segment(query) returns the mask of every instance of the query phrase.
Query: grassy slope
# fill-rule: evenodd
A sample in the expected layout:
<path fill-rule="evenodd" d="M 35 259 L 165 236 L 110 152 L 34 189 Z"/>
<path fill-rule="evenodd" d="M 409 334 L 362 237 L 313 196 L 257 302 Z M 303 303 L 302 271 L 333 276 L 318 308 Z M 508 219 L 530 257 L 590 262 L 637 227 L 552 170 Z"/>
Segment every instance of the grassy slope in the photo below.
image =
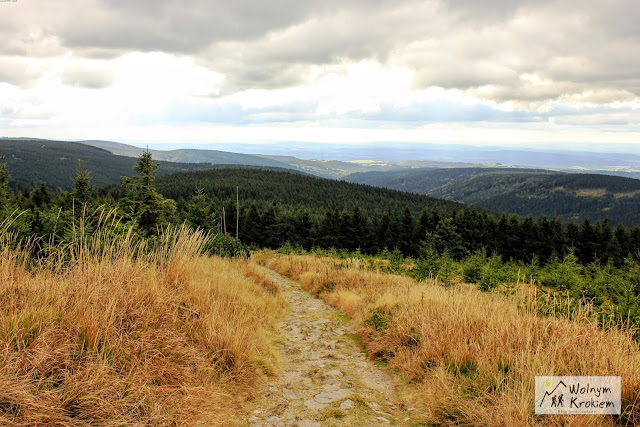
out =
<path fill-rule="evenodd" d="M 0 415 L 0 425 L 41 425 L 231 425 L 242 413 L 243 401 L 250 397 L 260 373 L 276 367 L 267 337 L 284 303 L 275 286 L 261 275 L 259 269 L 245 261 L 232 261 L 196 255 L 204 237 L 182 230 L 176 238 L 160 237 L 164 243 L 151 252 L 143 251 L 124 235 L 103 239 L 109 231 L 93 233 L 92 240 L 81 239 L 76 245 L 58 252 L 65 258 L 53 256 L 42 266 L 30 267 L 20 252 L 12 249 L 11 237 L 0 230 Z"/>
<path fill-rule="evenodd" d="M 558 426 L 573 423 L 582 425 L 637 425 L 640 421 L 640 347 L 628 333 L 613 329 L 604 332 L 584 311 L 571 318 L 538 316 L 533 290 L 526 287 L 513 296 L 478 291 L 474 286 L 462 284 L 446 288 L 429 281 L 418 283 L 408 277 L 386 274 L 364 269 L 358 260 L 339 261 L 335 259 L 293 255 L 283 256 L 267 251 L 253 256 L 266 266 L 300 281 L 304 287 L 347 314 L 353 321 L 372 358 L 385 361 L 401 372 L 424 404 L 424 425 L 489 425 L 494 426 L 533 425 Z M 621 375 L 622 381 L 623 417 L 617 420 L 613 417 L 597 416 L 535 416 L 533 409 L 535 375 Z"/>

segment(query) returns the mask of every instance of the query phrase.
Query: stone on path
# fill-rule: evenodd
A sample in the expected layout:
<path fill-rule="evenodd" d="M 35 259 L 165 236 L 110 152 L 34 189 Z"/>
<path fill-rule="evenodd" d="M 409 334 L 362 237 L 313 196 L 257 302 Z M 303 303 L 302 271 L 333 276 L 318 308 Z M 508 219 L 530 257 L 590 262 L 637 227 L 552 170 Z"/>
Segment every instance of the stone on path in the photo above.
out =
<path fill-rule="evenodd" d="M 252 426 L 320 427 L 324 425 L 349 426 L 374 426 L 389 425 L 391 419 L 401 420 L 399 424 L 412 424 L 405 413 L 399 413 L 393 377 L 389 372 L 378 369 L 367 357 L 360 347 L 350 339 L 347 333 L 354 333 L 350 326 L 336 316 L 336 310 L 302 289 L 299 283 L 287 279 L 270 270 L 265 269 L 289 301 L 289 307 L 279 325 L 279 341 L 277 346 L 283 370 L 281 375 L 268 377 L 260 398 L 256 399 L 253 413 L 244 418 Z M 340 417 L 332 417 L 332 411 L 343 411 Z M 358 407 L 356 402 L 366 402 L 366 406 Z"/>
<path fill-rule="evenodd" d="M 350 400 L 352 399 L 347 399 L 341 403 L 340 408 L 342 410 L 347 410 L 352 409 L 355 405 L 354 401 Z"/>
<path fill-rule="evenodd" d="M 304 401 L 304 405 L 309 408 L 312 409 L 317 410 L 326 408 L 329 405 L 320 403 L 313 399 L 309 399 Z"/>
<path fill-rule="evenodd" d="M 283 389 L 282 393 L 285 398 L 291 400 L 298 399 L 298 397 L 296 394 L 296 393 L 289 389 Z"/>
<path fill-rule="evenodd" d="M 338 370 L 332 370 L 327 372 L 323 375 L 326 377 L 333 378 L 343 377 L 343 373 Z"/>
<path fill-rule="evenodd" d="M 348 389 L 342 389 L 334 391 L 320 393 L 313 397 L 317 402 L 325 404 L 333 402 L 344 398 L 352 394 L 352 391 Z"/>

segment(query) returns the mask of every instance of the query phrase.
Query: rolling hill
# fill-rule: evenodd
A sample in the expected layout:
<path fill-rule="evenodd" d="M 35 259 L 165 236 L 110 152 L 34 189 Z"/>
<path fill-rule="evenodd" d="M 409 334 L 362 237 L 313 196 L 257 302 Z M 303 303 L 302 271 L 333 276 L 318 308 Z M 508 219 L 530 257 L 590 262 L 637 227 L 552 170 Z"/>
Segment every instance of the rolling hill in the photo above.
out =
<path fill-rule="evenodd" d="M 256 155 L 229 152 L 216 150 L 193 149 L 159 150 L 149 149 L 155 160 L 183 163 L 202 163 L 259 166 L 297 169 L 296 167 L 284 162 Z M 132 157 L 136 157 L 146 149 L 134 146 L 110 141 L 91 140 L 82 141 L 80 143 L 100 148 L 108 151 L 116 155 Z"/>
<path fill-rule="evenodd" d="M 354 174 L 347 177 L 347 181 L 367 184 L 428 195 L 434 197 L 457 201 L 488 209 L 524 215 L 534 215 L 558 216 L 565 220 L 581 221 L 587 218 L 595 221 L 607 218 L 614 224 L 621 223 L 628 226 L 640 225 L 640 180 L 630 178 L 597 174 L 566 173 L 529 169 L 487 168 L 464 168 L 462 169 L 427 169 L 379 173 Z"/>
<path fill-rule="evenodd" d="M 314 175 L 326 178 L 342 178 L 353 173 L 372 171 L 393 171 L 427 167 L 446 168 L 480 166 L 475 164 L 456 162 L 419 160 L 403 161 L 391 161 L 373 160 L 366 156 L 361 160 L 335 160 L 302 158 L 286 155 L 247 154 L 225 151 L 205 149 L 189 149 L 159 150 L 151 149 L 154 159 L 174 162 L 191 163 L 203 163 L 255 166 L 299 170 Z M 80 143 L 101 148 L 117 155 L 136 157 L 145 149 L 135 146 L 111 141 L 93 140 L 87 140 Z"/>
<path fill-rule="evenodd" d="M 357 207 L 368 213 L 381 213 L 387 210 L 401 212 L 406 205 L 417 214 L 426 208 L 430 208 L 436 205 L 444 211 L 450 211 L 455 208 L 463 208 L 463 204 L 445 200 L 439 200 L 432 197 L 376 187 L 317 177 L 293 171 L 266 169 L 254 167 L 232 166 L 201 171 L 179 173 L 159 178 L 156 183 L 158 191 L 166 197 L 178 200 L 182 199 L 187 200 L 194 196 L 196 187 L 204 193 L 228 204 L 235 205 L 236 186 L 240 188 L 240 202 L 245 205 L 247 201 L 259 204 L 270 204 L 274 203 L 283 208 L 294 210 L 310 209 L 313 215 L 323 215 L 328 208 L 351 210 Z"/>
<path fill-rule="evenodd" d="M 90 170 L 92 174 L 92 183 L 97 186 L 120 183 L 123 176 L 131 176 L 136 162 L 136 158 L 111 154 L 108 150 L 73 142 L 57 141 L 34 139 L 8 138 L 0 138 L 0 155 L 4 155 L 10 172 L 12 186 L 19 188 L 31 188 L 39 185 L 44 182 L 51 188 L 69 189 L 72 185 L 71 177 L 78 166 L 78 161 L 83 160 L 86 169 Z M 166 175 L 171 173 L 211 168 L 211 164 L 203 164 L 164 162 L 160 162 L 159 175 Z"/>

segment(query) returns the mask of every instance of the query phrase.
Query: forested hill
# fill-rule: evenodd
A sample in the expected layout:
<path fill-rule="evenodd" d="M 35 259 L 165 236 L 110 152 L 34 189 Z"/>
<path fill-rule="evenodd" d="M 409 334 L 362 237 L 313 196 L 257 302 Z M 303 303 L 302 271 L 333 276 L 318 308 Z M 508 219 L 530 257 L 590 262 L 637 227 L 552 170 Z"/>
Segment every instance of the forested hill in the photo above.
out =
<path fill-rule="evenodd" d="M 86 168 L 92 172 L 92 182 L 99 186 L 122 182 L 122 177 L 131 175 L 133 168 L 136 164 L 136 158 L 115 155 L 104 149 L 73 142 L 57 141 L 36 139 L 6 138 L 0 138 L 0 155 L 4 155 L 11 174 L 11 185 L 15 188 L 33 188 L 39 186 L 43 181 L 51 189 L 70 189 L 73 184 L 71 177 L 78 166 L 78 161 L 82 160 Z M 199 164 L 164 162 L 160 162 L 158 175 L 165 175 L 177 172 L 199 170 L 211 168 L 211 164 Z"/>
<path fill-rule="evenodd" d="M 393 171 L 353 173 L 343 179 L 349 182 L 360 183 L 409 192 L 421 194 L 427 194 L 431 191 L 445 185 L 462 182 L 470 178 L 477 176 L 491 174 L 502 174 L 525 173 L 535 172 L 540 173 L 557 173 L 555 172 L 538 169 L 497 168 L 483 167 L 469 167 L 441 168 L 435 167 L 431 168 L 406 169 Z"/>
<path fill-rule="evenodd" d="M 351 182 L 357 182 L 429 195 L 435 197 L 458 201 L 484 208 L 523 215 L 545 215 L 550 217 L 557 216 L 565 220 L 580 222 L 587 218 L 597 222 L 607 218 L 614 224 L 620 223 L 629 226 L 640 225 L 640 180 L 622 177 L 597 174 L 565 173 L 537 170 L 498 168 L 461 168 L 459 169 L 439 169 L 357 174 L 346 177 Z"/>
<path fill-rule="evenodd" d="M 223 207 L 226 213 L 226 230 L 234 236 L 236 228 L 236 187 L 239 191 L 239 237 L 244 243 L 276 248 L 288 241 L 308 248 L 316 246 L 376 253 L 383 250 L 397 248 L 406 255 L 417 256 L 422 242 L 428 240 L 439 253 L 446 251 L 457 260 L 484 248 L 489 253 L 497 253 L 504 258 L 530 262 L 535 258 L 544 263 L 574 249 L 579 261 L 586 265 L 596 259 L 605 263 L 610 260 L 620 264 L 629 253 L 636 253 L 640 245 L 640 227 L 629 229 L 612 227 L 609 222 L 595 223 L 588 222 L 564 224 L 558 219 L 494 215 L 485 210 L 431 197 L 287 172 L 252 168 L 233 168 L 174 174 L 157 179 L 156 186 L 161 194 L 176 201 L 178 217 L 188 219 L 193 225 L 208 229 L 220 227 Z M 117 200 L 123 195 L 112 193 Z"/>
<path fill-rule="evenodd" d="M 235 205 L 236 187 L 238 187 L 241 204 L 269 205 L 273 203 L 285 209 L 308 209 L 312 216 L 322 216 L 327 209 L 351 210 L 357 207 L 367 213 L 381 213 L 389 210 L 402 213 L 403 208 L 409 207 L 415 215 L 426 208 L 431 209 L 434 205 L 447 212 L 465 207 L 459 203 L 432 198 L 427 196 L 322 178 L 291 171 L 245 167 L 229 167 L 196 172 L 179 173 L 157 179 L 157 188 L 164 196 L 177 200 L 183 199 L 188 200 L 195 194 L 196 189 L 200 189 L 203 193 L 222 201 L 231 199 Z"/>

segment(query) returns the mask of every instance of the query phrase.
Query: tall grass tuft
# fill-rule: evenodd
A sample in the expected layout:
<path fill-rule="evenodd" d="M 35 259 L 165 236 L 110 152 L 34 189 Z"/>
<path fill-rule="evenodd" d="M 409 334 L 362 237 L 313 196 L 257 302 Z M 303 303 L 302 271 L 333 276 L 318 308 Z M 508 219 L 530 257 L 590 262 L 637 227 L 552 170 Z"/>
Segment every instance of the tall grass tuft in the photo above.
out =
<path fill-rule="evenodd" d="M 233 261 L 199 255 L 209 236 L 185 227 L 166 227 L 151 242 L 139 239 L 119 224 L 113 212 L 97 211 L 90 223 L 79 220 L 68 243 L 47 249 L 47 256 L 34 261 L 28 255 L 33 252 L 17 241 L 4 224 L 0 228 L 0 425 L 192 425 L 229 425 L 235 418 L 262 373 L 276 368 L 276 362 L 266 338 L 284 304 L 283 299 L 244 273 L 246 261 Z"/>
<path fill-rule="evenodd" d="M 525 425 L 640 425 L 640 344 L 633 339 L 633 329 L 619 327 L 612 320 L 606 329 L 601 327 L 602 322 L 592 315 L 588 306 L 566 310 L 562 308 L 566 300 L 540 301 L 533 288 L 522 285 L 512 295 L 481 291 L 474 285 L 439 286 L 434 280 L 417 282 L 409 277 L 370 271 L 354 263 L 349 267 L 337 259 L 294 255 L 284 256 L 266 251 L 253 256 L 263 264 L 298 280 L 308 289 L 353 318 L 371 358 L 384 360 L 400 371 L 417 392 L 424 406 L 424 423 L 439 425 L 479 425 L 502 426 Z M 534 411 L 534 387 L 536 375 L 619 375 L 622 379 L 623 414 L 619 416 L 535 416 Z"/>

